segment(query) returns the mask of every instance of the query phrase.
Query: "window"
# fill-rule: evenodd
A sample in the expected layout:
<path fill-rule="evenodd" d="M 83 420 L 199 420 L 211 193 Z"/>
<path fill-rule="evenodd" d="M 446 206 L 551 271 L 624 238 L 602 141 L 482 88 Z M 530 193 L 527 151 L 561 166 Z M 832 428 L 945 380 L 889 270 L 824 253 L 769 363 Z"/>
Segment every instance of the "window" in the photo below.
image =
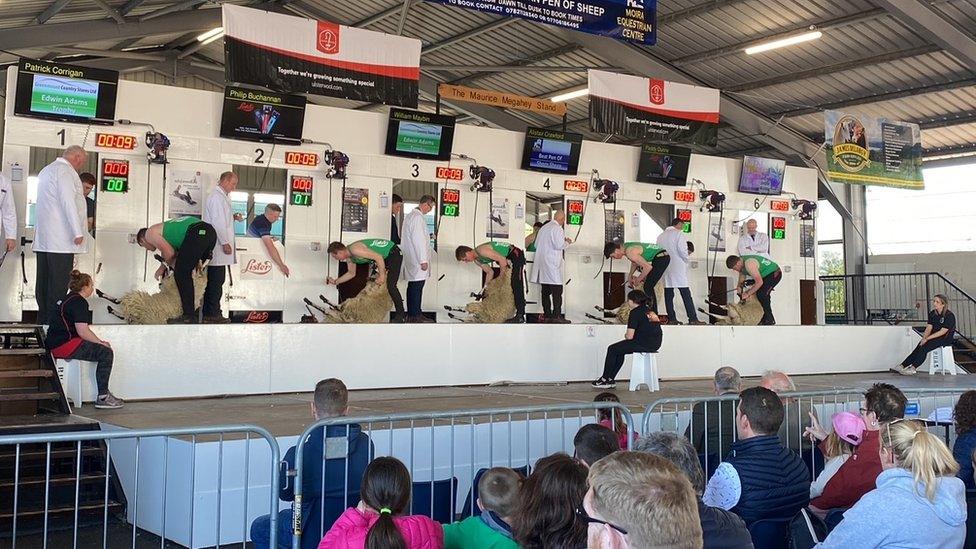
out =
<path fill-rule="evenodd" d="M 817 262 L 820 276 L 835 275 L 842 275 L 846 273 L 843 239 L 843 219 L 830 202 L 826 200 L 820 200 L 818 205 L 815 229 L 817 240 Z"/>
<path fill-rule="evenodd" d="M 436 218 L 435 214 L 436 208 L 424 216 L 427 227 L 427 234 L 429 234 L 431 246 L 435 247 L 435 241 L 434 237 L 436 228 Z M 403 216 L 405 217 L 418 207 L 419 203 L 407 202 L 405 201 L 403 205 Z"/>
<path fill-rule="evenodd" d="M 280 194 L 262 193 L 251 193 L 240 191 L 233 191 L 229 196 L 231 200 L 232 210 L 235 215 L 234 228 L 235 236 L 245 236 L 248 226 L 255 216 L 263 214 L 266 206 L 271 203 L 281 206 L 284 202 L 285 196 Z M 272 236 L 283 241 L 284 212 L 281 217 L 272 225 Z"/>

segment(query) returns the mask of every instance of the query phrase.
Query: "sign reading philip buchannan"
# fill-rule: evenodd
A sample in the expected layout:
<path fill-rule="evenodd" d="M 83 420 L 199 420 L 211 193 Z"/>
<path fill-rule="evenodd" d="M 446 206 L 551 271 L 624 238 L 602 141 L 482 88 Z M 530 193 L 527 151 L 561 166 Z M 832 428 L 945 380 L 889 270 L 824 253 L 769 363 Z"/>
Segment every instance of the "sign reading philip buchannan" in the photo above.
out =
<path fill-rule="evenodd" d="M 442 99 L 477 103 L 505 108 L 530 111 L 560 116 L 564 116 L 568 109 L 564 103 L 555 103 L 550 100 L 494 91 L 447 84 L 439 84 L 438 91 Z"/>

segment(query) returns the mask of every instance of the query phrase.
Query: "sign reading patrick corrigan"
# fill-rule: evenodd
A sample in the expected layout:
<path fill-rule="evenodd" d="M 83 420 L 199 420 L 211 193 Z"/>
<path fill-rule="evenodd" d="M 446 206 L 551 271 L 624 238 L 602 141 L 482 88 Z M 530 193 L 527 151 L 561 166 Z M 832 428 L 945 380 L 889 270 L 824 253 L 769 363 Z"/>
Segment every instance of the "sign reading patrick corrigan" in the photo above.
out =
<path fill-rule="evenodd" d="M 225 58 L 226 76 L 229 82 L 251 84 L 289 93 L 304 93 L 413 108 L 417 108 L 421 44 L 419 40 L 325 22 L 226 4 L 222 7 L 225 36 Z"/>

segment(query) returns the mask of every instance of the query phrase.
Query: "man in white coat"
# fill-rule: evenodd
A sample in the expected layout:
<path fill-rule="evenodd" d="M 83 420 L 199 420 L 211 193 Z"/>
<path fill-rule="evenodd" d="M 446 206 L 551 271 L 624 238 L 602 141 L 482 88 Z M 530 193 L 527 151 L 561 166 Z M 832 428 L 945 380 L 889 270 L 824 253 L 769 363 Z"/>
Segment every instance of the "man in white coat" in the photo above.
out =
<path fill-rule="evenodd" d="M 14 250 L 16 246 L 17 228 L 17 222 L 15 200 L 12 187 L 10 181 L 0 172 L 0 234 L 3 238 L 3 242 L 0 246 L 0 257 L 4 256 Z"/>
<path fill-rule="evenodd" d="M 87 153 L 81 146 L 73 145 L 66 148 L 62 156 L 41 170 L 38 175 L 35 234 L 33 247 L 36 257 L 35 295 L 38 305 L 38 324 L 48 325 L 48 314 L 58 300 L 66 294 L 75 255 L 87 253 L 87 205 L 83 195 L 82 184 L 79 173 L 87 161 Z"/>
<path fill-rule="evenodd" d="M 236 247 L 234 225 L 235 218 L 229 194 L 238 188 L 238 176 L 233 172 L 229 171 L 221 174 L 218 185 L 208 197 L 203 210 L 202 220 L 212 225 L 217 236 L 217 240 L 212 253 L 212 258 L 207 268 L 207 280 L 202 303 L 203 323 L 227 323 L 231 320 L 222 314 L 221 301 L 227 266 L 236 265 Z"/>
<path fill-rule="evenodd" d="M 542 285 L 541 293 L 544 318 L 543 322 L 560 323 L 570 323 L 562 314 L 563 276 L 562 268 L 563 258 L 563 250 L 573 241 L 565 236 L 564 226 L 565 222 L 565 213 L 561 211 L 555 211 L 552 221 L 540 228 L 534 243 L 536 249 L 530 281 Z"/>
<path fill-rule="evenodd" d="M 687 274 L 687 268 L 689 260 L 689 245 L 682 229 L 684 222 L 678 218 L 674 218 L 671 225 L 657 238 L 656 244 L 665 249 L 671 259 L 663 277 L 665 288 L 665 304 L 670 324 L 681 324 L 677 320 L 673 302 L 675 289 L 679 289 L 689 322 L 693 325 L 705 324 L 698 320 L 694 303 L 691 294 Z"/>
<path fill-rule="evenodd" d="M 737 245 L 738 256 L 754 255 L 758 255 L 768 259 L 772 259 L 769 254 L 770 250 L 770 241 L 768 235 L 757 231 L 757 221 L 754 219 L 749 219 L 746 224 L 746 229 L 745 233 L 741 235 Z"/>
<path fill-rule="evenodd" d="M 432 195 L 425 195 L 421 197 L 419 205 L 404 218 L 402 229 L 401 244 L 404 260 L 403 274 L 408 283 L 406 295 L 407 317 L 406 322 L 422 323 L 435 322 L 422 314 L 422 298 L 424 286 L 431 273 L 431 251 L 426 216 L 435 207 L 436 201 Z"/>

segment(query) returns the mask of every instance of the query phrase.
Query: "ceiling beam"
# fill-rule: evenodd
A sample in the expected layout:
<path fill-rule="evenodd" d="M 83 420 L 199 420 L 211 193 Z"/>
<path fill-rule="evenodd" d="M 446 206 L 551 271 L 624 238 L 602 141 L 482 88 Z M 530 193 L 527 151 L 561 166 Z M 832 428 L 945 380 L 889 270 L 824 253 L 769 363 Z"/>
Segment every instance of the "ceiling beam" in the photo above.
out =
<path fill-rule="evenodd" d="M 128 15 L 132 11 L 137 8 L 141 6 L 147 0 L 129 0 L 118 10 L 123 16 Z"/>
<path fill-rule="evenodd" d="M 123 16 L 114 8 L 109 5 L 103 0 L 90 0 L 111 18 L 120 24 L 124 24 L 125 20 Z"/>
<path fill-rule="evenodd" d="M 139 17 L 139 21 L 143 22 L 176 12 L 182 11 L 204 3 L 208 0 L 184 0 L 175 4 L 171 4 L 143 15 Z"/>
<path fill-rule="evenodd" d="M 492 73 L 505 72 L 541 72 L 576 73 L 584 73 L 591 69 L 617 72 L 621 71 L 614 67 L 558 66 L 533 66 L 511 65 L 422 65 L 423 68 L 433 71 L 443 71 Z"/>
<path fill-rule="evenodd" d="M 820 104 L 816 107 L 809 107 L 776 112 L 770 115 L 775 118 L 782 116 L 789 118 L 819 113 L 825 110 L 832 110 L 905 98 L 928 94 L 937 93 L 976 85 L 976 78 L 966 78 L 932 85 L 922 86 L 852 98 Z"/>
<path fill-rule="evenodd" d="M 953 55 L 964 65 L 970 67 L 976 66 L 976 40 L 969 34 L 961 30 L 934 10 L 928 3 L 918 0 L 876 0 L 876 4 L 885 9 L 902 22 L 905 26 L 931 43 L 936 44 Z"/>
<path fill-rule="evenodd" d="M 396 31 L 396 36 L 402 36 L 412 4 L 412 0 L 403 0 Z"/>
<path fill-rule="evenodd" d="M 69 4 L 71 0 L 55 0 L 40 14 L 34 19 L 34 23 L 39 25 L 45 23 L 62 10 Z"/>
<path fill-rule="evenodd" d="M 452 36 L 443 40 L 429 45 L 422 48 L 422 54 L 428 54 L 441 49 L 445 48 L 486 33 L 515 24 L 519 20 L 514 18 L 501 18 L 486 24 Z"/>
<path fill-rule="evenodd" d="M 106 58 L 127 59 L 155 62 L 167 60 L 167 56 L 162 53 L 149 53 L 133 51 L 103 50 L 75 47 L 59 47 L 48 48 L 51 51 L 61 55 L 77 55 L 94 56 Z"/>

